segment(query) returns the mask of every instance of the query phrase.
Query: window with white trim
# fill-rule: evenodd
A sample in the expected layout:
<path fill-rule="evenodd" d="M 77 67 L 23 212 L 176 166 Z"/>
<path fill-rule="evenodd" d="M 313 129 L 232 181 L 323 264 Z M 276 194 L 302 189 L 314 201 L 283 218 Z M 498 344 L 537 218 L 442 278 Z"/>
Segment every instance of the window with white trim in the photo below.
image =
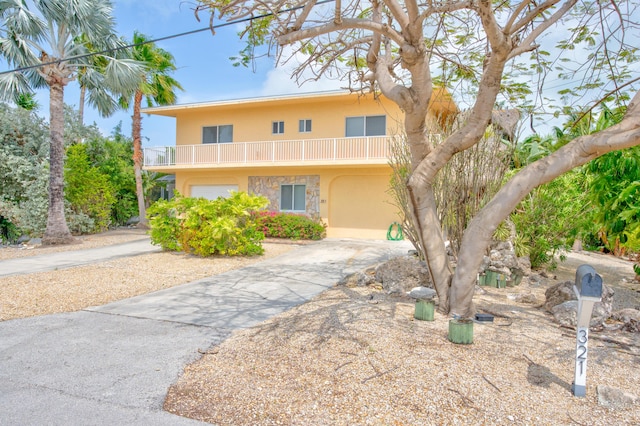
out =
<path fill-rule="evenodd" d="M 302 133 L 310 133 L 312 128 L 312 123 L 311 119 L 303 119 L 299 120 L 299 132 Z"/>
<path fill-rule="evenodd" d="M 233 142 L 233 125 L 219 125 L 217 126 L 209 126 L 203 127 L 202 138 L 202 144 L 228 143 Z"/>
<path fill-rule="evenodd" d="M 386 133 L 386 115 L 378 115 L 374 116 L 346 117 L 345 136 L 348 137 L 375 136 L 384 136 Z"/>
<path fill-rule="evenodd" d="M 291 211 L 302 212 L 306 211 L 306 185 L 302 184 L 282 184 L 280 188 L 281 191 L 280 196 L 280 211 Z"/>
<path fill-rule="evenodd" d="M 275 121 L 273 122 L 272 123 L 272 134 L 284 134 L 284 121 Z"/>

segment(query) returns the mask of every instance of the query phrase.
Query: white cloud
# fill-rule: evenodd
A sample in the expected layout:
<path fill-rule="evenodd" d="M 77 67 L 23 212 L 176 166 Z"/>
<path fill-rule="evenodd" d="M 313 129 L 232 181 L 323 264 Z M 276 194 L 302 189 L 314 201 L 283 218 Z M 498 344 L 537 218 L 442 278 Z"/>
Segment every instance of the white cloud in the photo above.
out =
<path fill-rule="evenodd" d="M 291 94 L 301 92 L 317 92 L 338 90 L 347 86 L 347 82 L 331 76 L 323 76 L 316 81 L 314 74 L 308 68 L 303 71 L 298 81 L 293 77 L 295 69 L 307 59 L 307 56 L 300 53 L 291 54 L 291 47 L 285 47 L 283 57 L 286 58 L 292 56 L 288 62 L 274 68 L 268 72 L 262 86 L 260 94 L 264 96 L 284 94 Z"/>

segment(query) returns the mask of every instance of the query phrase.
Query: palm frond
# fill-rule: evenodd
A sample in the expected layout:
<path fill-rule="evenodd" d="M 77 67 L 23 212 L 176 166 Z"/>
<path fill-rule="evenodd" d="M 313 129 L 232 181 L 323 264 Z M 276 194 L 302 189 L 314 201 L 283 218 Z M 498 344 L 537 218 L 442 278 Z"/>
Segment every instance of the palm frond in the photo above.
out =
<path fill-rule="evenodd" d="M 23 1 L 19 0 L 5 0 L 0 3 L 0 15 L 5 24 L 7 29 L 18 33 L 25 37 L 41 38 L 46 30 L 46 23 L 35 14 L 31 12 Z"/>
<path fill-rule="evenodd" d="M 108 88 L 115 93 L 127 94 L 131 95 L 139 86 L 145 70 L 144 66 L 135 60 L 127 59 L 115 59 L 111 58 L 104 71 L 105 78 L 104 81 Z"/>
<path fill-rule="evenodd" d="M 101 116 L 106 117 L 112 115 L 119 107 L 118 103 L 114 99 L 111 93 L 107 92 L 104 88 L 100 87 L 96 87 L 88 91 L 88 96 L 87 100 L 88 104 L 97 109 Z"/>
<path fill-rule="evenodd" d="M 9 73 L 0 75 L 0 100 L 11 102 L 16 101 L 19 97 L 20 94 L 26 93 L 30 93 L 31 91 L 29 83 L 22 73 Z"/>

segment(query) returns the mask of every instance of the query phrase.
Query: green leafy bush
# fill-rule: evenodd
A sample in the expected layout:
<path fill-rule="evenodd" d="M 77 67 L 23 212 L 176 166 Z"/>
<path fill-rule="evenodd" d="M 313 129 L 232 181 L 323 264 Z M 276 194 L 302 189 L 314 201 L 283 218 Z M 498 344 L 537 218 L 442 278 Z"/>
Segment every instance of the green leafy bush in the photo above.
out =
<path fill-rule="evenodd" d="M 285 238 L 297 240 L 320 240 L 326 236 L 326 225 L 319 220 L 315 220 L 303 215 L 286 213 L 272 212 L 262 211 L 255 214 L 260 229 L 266 237 L 277 238 Z"/>
<path fill-rule="evenodd" d="M 535 189 L 518 205 L 511 218 L 516 227 L 516 232 L 522 246 L 527 243 L 532 267 L 537 268 L 547 265 L 555 267 L 554 253 L 563 248 L 571 247 L 575 238 L 579 237 L 593 226 L 592 213 L 585 189 L 586 185 L 586 177 L 582 171 L 574 170 L 563 175 L 550 182 Z"/>
<path fill-rule="evenodd" d="M 592 177 L 589 188 L 589 196 L 595 208 L 595 221 L 598 225 L 597 235 L 606 250 L 617 256 L 640 252 L 640 187 L 640 147 L 634 147 L 625 150 L 611 152 L 590 162 L 586 167 L 587 171 Z"/>
<path fill-rule="evenodd" d="M 98 232 L 107 230 L 110 224 L 111 208 L 115 201 L 114 192 L 109 177 L 90 163 L 86 145 L 82 144 L 70 145 L 66 152 L 67 157 L 65 163 L 65 198 L 70 202 L 72 211 L 80 217 L 76 218 L 78 225 L 75 233 Z M 86 221 L 88 217 L 92 221 Z"/>
<path fill-rule="evenodd" d="M 125 225 L 130 218 L 138 215 L 138 209 L 133 164 L 133 156 L 132 141 L 120 133 L 120 126 L 117 126 L 111 138 L 102 138 L 92 139 L 86 142 L 88 155 L 91 163 L 109 178 L 114 191 L 115 200 L 111 209 L 111 223 L 117 225 Z"/>
<path fill-rule="evenodd" d="M 264 208 L 269 204 L 265 197 L 254 196 L 241 192 L 233 192 L 230 197 L 213 200 L 198 198 L 183 197 L 178 192 L 172 200 L 159 200 L 147 210 L 152 244 L 160 245 L 164 250 L 181 251 L 205 257 L 216 254 L 227 255 L 256 255 L 264 252 L 260 242 L 264 239 L 264 235 L 258 228 L 256 217 L 251 213 Z"/>
<path fill-rule="evenodd" d="M 5 243 L 12 243 L 16 241 L 20 237 L 20 233 L 18 228 L 14 224 L 4 217 L 0 215 L 0 244 Z"/>

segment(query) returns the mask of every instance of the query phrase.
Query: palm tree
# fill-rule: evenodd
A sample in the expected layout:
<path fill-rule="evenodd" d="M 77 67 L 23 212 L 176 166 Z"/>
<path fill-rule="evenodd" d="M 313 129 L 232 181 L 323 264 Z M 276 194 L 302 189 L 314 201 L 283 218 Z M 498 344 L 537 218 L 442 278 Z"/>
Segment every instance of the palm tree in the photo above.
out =
<path fill-rule="evenodd" d="M 14 100 L 22 93 L 28 93 L 34 89 L 48 87 L 50 96 L 50 153 L 49 204 L 47 224 L 43 240 L 43 244 L 65 244 L 73 241 L 64 215 L 64 133 L 64 88 L 78 76 L 78 70 L 85 68 L 84 83 L 89 91 L 89 102 L 94 105 L 103 116 L 111 114 L 118 106 L 109 92 L 123 94 L 131 93 L 137 85 L 142 66 L 132 59 L 122 59 L 121 53 L 101 54 L 108 63 L 103 71 L 92 68 L 92 60 L 82 56 L 88 52 L 87 45 L 77 37 L 84 34 L 88 43 L 98 51 L 117 52 L 124 44 L 115 36 L 111 2 L 107 0 L 32 0 L 32 11 L 25 0 L 1 0 L 0 5 L 0 53 L 12 67 L 17 67 L 22 70 L 0 75 L 0 97 L 6 100 Z"/>
<path fill-rule="evenodd" d="M 136 89 L 133 96 L 132 134 L 134 154 L 133 152 L 134 167 L 139 213 L 139 225 L 147 226 L 145 197 L 143 188 L 142 169 L 143 157 L 141 139 L 141 105 L 143 98 L 146 98 L 147 106 L 160 105 L 169 105 L 176 102 L 176 89 L 182 90 L 181 84 L 169 75 L 176 70 L 173 57 L 170 53 L 150 42 L 145 35 L 135 32 L 133 39 L 134 44 L 132 58 L 145 65 L 144 72 L 141 76 L 140 84 Z M 130 100 L 124 100 L 125 107 Z"/>

